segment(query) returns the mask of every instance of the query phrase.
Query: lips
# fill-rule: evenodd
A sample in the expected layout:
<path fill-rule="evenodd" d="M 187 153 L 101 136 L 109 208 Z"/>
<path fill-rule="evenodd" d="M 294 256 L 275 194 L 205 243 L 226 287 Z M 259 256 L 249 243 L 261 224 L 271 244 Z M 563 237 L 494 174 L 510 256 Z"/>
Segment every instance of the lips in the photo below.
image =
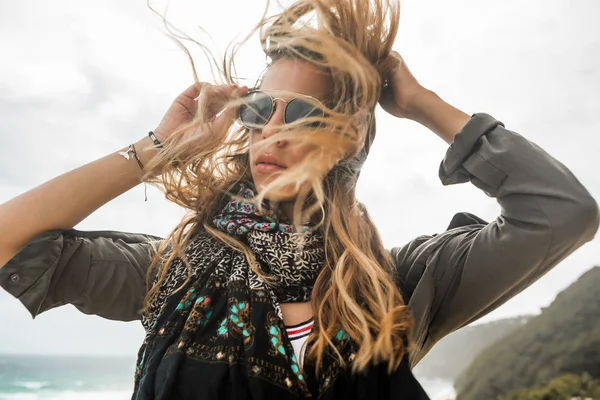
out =
<path fill-rule="evenodd" d="M 256 168 L 259 173 L 264 173 L 269 174 L 274 172 L 281 171 L 287 167 L 281 163 L 278 158 L 270 154 L 264 153 L 257 157 L 256 162 Z"/>

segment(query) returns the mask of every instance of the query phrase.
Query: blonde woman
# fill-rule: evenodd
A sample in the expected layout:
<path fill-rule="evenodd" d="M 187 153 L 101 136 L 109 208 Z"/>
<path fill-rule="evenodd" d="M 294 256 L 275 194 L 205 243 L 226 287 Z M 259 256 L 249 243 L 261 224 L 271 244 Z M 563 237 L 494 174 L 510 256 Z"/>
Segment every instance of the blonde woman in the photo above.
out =
<path fill-rule="evenodd" d="M 239 87 L 232 66 L 235 53 L 226 55 L 224 77 L 229 84 L 218 86 L 196 82 L 176 99 L 154 132 L 112 154 L 60 176 L 0 206 L 0 227 L 6 234 L 0 240 L 0 284 L 23 303 L 33 316 L 68 302 L 86 313 L 124 321 L 141 319 L 147 334 L 139 352 L 133 399 L 424 399 L 428 398 L 409 370 L 445 335 L 479 318 L 513 297 L 594 236 L 600 223 L 597 203 L 563 164 L 489 115 L 463 113 L 417 82 L 399 55 L 391 50 L 398 26 L 399 5 L 395 1 L 301 0 L 274 17 L 261 20 L 257 27 L 269 63 L 256 88 Z M 374 111 L 378 103 L 391 115 L 420 122 L 450 145 L 439 169 L 443 185 L 470 182 L 498 201 L 503 213 L 489 223 L 469 214 L 457 214 L 445 233 L 419 237 L 402 246 L 386 251 L 366 209 L 355 199 L 356 180 L 376 133 Z M 169 199 L 190 211 L 166 239 L 119 232 L 84 232 L 71 229 L 98 208 L 137 185 L 141 180 L 158 185 Z"/>

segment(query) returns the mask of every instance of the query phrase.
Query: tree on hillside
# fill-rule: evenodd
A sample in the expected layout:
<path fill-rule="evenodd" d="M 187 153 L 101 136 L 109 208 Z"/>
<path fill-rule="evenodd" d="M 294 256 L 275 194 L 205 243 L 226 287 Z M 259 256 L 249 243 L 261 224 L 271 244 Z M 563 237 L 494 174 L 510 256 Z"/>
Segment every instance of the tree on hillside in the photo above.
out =
<path fill-rule="evenodd" d="M 552 379 L 547 386 L 537 388 L 520 390 L 512 392 L 505 396 L 498 397 L 498 400 L 568 400 L 572 399 L 591 400 L 596 400 L 600 399 L 600 379 L 594 379 L 588 374 L 577 375 L 571 374 L 566 374 L 559 377 Z"/>
<path fill-rule="evenodd" d="M 598 318 L 598 305 L 600 301 L 600 267 L 595 267 L 588 271 L 569 287 L 558 295 L 552 305 L 543 311 L 541 315 L 534 317 L 525 325 L 513 331 L 481 352 L 455 383 L 459 400 L 495 399 L 510 392 L 535 387 L 543 387 L 556 377 L 569 373 L 577 375 L 587 373 L 594 378 L 600 378 L 600 318 Z"/>

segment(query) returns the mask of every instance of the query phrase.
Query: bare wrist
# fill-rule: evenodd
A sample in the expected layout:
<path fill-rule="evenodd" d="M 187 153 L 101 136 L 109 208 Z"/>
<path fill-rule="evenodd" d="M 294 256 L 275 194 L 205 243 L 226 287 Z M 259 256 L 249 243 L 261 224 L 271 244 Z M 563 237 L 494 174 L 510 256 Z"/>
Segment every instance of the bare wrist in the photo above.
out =
<path fill-rule="evenodd" d="M 149 161 L 158 153 L 159 149 L 157 149 L 152 141 L 148 135 L 134 143 L 139 156 L 142 161 Z"/>
<path fill-rule="evenodd" d="M 437 101 L 441 100 L 437 94 L 431 90 L 423 88 L 419 93 L 414 95 L 412 100 L 407 108 L 407 115 L 408 119 L 418 122 L 426 126 L 426 120 L 428 117 L 428 111 L 431 107 L 431 103 Z"/>
<path fill-rule="evenodd" d="M 462 129 L 470 119 L 470 115 L 467 114 L 453 106 L 447 103 L 442 99 L 433 91 L 427 90 L 413 100 L 409 118 L 421 124 L 429 129 L 449 144 L 453 143 L 454 138 Z"/>

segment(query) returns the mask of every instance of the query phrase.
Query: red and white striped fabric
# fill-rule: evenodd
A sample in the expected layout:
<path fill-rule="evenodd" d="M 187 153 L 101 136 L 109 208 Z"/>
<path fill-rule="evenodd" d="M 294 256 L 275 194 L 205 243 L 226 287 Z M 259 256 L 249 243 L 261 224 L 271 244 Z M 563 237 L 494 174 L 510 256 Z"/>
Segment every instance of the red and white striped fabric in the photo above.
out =
<path fill-rule="evenodd" d="M 302 348 L 313 327 L 314 323 L 314 318 L 309 319 L 309 320 L 299 324 L 291 326 L 286 326 L 287 333 L 290 340 L 299 363 L 301 366 L 303 363 L 303 359 Z"/>

